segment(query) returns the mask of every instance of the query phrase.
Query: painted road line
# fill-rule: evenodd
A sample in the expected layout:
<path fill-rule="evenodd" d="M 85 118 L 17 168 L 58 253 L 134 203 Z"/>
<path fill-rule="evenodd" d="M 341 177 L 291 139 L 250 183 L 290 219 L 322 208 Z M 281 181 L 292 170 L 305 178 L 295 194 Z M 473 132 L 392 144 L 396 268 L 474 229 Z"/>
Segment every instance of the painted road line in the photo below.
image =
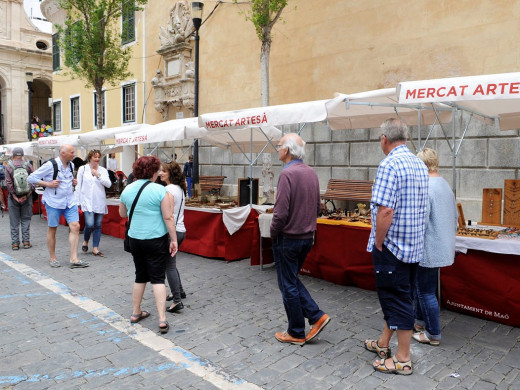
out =
<path fill-rule="evenodd" d="M 173 343 L 150 330 L 138 324 L 130 324 L 130 321 L 112 310 L 87 297 L 79 295 L 63 284 L 1 252 L 0 253 L 0 260 L 26 277 L 36 282 L 42 286 L 67 300 L 108 324 L 117 330 L 125 334 L 162 355 L 175 364 L 183 367 L 195 375 L 207 381 L 217 388 L 226 390 L 259 389 L 262 388 L 228 373 L 210 361 L 199 357 Z"/>

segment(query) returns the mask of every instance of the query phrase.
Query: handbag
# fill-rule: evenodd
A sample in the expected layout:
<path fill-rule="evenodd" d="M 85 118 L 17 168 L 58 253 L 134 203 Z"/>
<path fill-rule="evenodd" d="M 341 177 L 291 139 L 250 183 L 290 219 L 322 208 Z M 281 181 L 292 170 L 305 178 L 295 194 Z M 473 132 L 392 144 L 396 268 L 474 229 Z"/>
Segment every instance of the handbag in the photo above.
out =
<path fill-rule="evenodd" d="M 134 209 L 141 194 L 141 193 L 146 186 L 152 182 L 150 181 L 146 181 L 148 182 L 144 183 L 138 192 L 135 198 L 131 207 L 128 220 L 125 224 L 126 226 L 124 242 L 124 251 L 129 252 L 131 252 L 130 247 L 130 239 L 128 234 Z"/>

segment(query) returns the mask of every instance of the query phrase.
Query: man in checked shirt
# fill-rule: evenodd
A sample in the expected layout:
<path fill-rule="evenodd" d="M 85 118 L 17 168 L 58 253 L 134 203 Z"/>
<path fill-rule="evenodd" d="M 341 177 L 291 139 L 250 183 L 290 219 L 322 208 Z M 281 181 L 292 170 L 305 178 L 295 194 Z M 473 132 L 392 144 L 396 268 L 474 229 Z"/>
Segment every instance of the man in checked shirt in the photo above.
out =
<path fill-rule="evenodd" d="M 381 125 L 382 133 L 380 140 L 382 150 L 387 157 L 380 163 L 372 192 L 371 207 L 372 229 L 367 248 L 372 254 L 377 292 L 385 321 L 383 333 L 378 340 L 365 340 L 365 349 L 377 353 L 380 358 L 373 363 L 374 370 L 386 373 L 408 375 L 413 373 L 410 351 L 410 345 L 414 321 L 413 298 L 412 296 L 417 266 L 423 255 L 424 237 L 428 199 L 428 170 L 425 164 L 406 147 L 408 132 L 407 125 L 397 119 L 388 119 Z M 394 331 L 397 332 L 398 345 L 397 352 L 392 356 L 389 343 Z"/>

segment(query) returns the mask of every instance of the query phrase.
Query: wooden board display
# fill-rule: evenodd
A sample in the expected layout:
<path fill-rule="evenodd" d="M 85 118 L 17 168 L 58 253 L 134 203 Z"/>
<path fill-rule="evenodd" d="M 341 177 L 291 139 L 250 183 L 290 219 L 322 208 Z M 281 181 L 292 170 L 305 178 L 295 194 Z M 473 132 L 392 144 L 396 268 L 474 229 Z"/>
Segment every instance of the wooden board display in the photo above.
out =
<path fill-rule="evenodd" d="M 484 224 L 500 225 L 502 216 L 502 188 L 483 188 L 482 212 L 481 223 Z"/>
<path fill-rule="evenodd" d="M 510 179 L 504 181 L 504 205 L 503 224 L 510 226 L 520 226 L 520 180 L 508 180 Z"/>
<path fill-rule="evenodd" d="M 463 228 L 467 227 L 466 226 L 466 223 L 463 210 L 462 205 L 461 203 L 457 203 L 458 217 L 458 227 Z"/>

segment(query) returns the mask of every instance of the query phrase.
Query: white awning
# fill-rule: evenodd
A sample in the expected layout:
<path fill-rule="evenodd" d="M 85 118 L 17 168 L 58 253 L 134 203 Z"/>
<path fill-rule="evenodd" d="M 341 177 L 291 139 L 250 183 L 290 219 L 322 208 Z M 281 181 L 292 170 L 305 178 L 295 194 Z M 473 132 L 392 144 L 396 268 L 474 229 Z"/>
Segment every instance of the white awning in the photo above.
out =
<path fill-rule="evenodd" d="M 163 122 L 153 125 L 148 125 L 144 128 L 138 130 L 127 132 L 122 132 L 115 135 L 115 145 L 118 146 L 135 145 L 149 143 L 158 143 L 168 141 L 173 141 L 193 138 L 203 130 L 198 128 L 197 122 L 197 118 L 186 118 Z"/>
<path fill-rule="evenodd" d="M 314 101 L 271 106 L 252 108 L 233 111 L 211 113 L 200 115 L 198 121 L 198 125 L 212 131 L 250 127 L 279 126 L 283 125 L 322 121 L 326 119 L 327 115 L 325 107 L 325 99 L 320 101 Z"/>
<path fill-rule="evenodd" d="M 38 139 L 38 147 L 43 148 L 49 147 L 50 148 L 54 147 L 58 147 L 64 144 L 69 144 L 73 146 L 79 146 L 79 134 L 75 134 L 71 135 L 62 135 L 58 136 L 42 137 Z"/>
<path fill-rule="evenodd" d="M 112 139 L 117 134 L 125 132 L 130 132 L 139 130 L 143 130 L 151 126 L 147 124 L 135 124 L 131 125 L 111 128 L 96 130 L 85 133 L 79 134 L 79 142 L 83 145 L 87 145 L 98 144 L 108 139 Z"/>
<path fill-rule="evenodd" d="M 501 130 L 520 129 L 520 73 L 511 73 L 473 76 L 404 82 L 398 83 L 399 103 L 411 103 L 442 102 L 473 113 L 489 123 L 498 119 Z"/>
<path fill-rule="evenodd" d="M 439 103 L 433 104 L 399 104 L 396 88 L 388 88 L 353 94 L 340 94 L 334 99 L 327 101 L 326 105 L 327 113 L 327 118 L 329 126 L 332 130 L 370 128 L 379 127 L 383 121 L 392 117 L 401 119 L 409 125 L 417 125 L 420 117 L 421 125 L 429 125 L 440 122 L 445 123 L 451 121 L 451 111 L 450 107 Z"/>

